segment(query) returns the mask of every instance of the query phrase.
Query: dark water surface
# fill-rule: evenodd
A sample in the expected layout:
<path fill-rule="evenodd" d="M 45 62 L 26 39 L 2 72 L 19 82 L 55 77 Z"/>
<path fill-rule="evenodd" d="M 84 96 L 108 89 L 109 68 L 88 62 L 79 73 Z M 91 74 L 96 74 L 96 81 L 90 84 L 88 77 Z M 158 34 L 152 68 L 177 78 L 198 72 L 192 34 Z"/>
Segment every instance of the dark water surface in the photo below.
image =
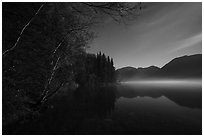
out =
<path fill-rule="evenodd" d="M 168 84 L 164 85 L 152 84 L 131 83 L 127 83 L 118 87 L 117 94 L 118 98 L 115 105 L 115 109 L 112 116 L 114 117 L 118 116 L 122 122 L 128 126 L 128 130 L 133 130 L 129 132 L 137 134 L 135 130 L 139 130 L 138 134 L 201 134 L 202 126 L 202 91 L 201 84 L 196 83 L 180 84 Z"/>
<path fill-rule="evenodd" d="M 170 84 L 165 83 L 161 84 L 139 83 L 124 83 L 113 87 L 101 87 L 96 90 L 93 90 L 82 87 L 78 88 L 76 91 L 68 92 L 68 94 L 56 97 L 49 104 L 49 109 L 43 112 L 39 118 L 30 122 L 24 123 L 20 122 L 13 125 L 9 128 L 4 130 L 4 134 L 145 134 L 201 134 L 202 124 L 202 92 L 201 84 L 194 83 Z"/>

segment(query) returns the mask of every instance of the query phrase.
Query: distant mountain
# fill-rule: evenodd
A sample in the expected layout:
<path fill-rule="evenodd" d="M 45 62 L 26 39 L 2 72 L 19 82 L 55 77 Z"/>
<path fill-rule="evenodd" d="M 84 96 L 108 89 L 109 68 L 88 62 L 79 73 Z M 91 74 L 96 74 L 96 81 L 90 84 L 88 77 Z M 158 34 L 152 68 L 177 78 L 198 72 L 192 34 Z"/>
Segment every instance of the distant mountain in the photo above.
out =
<path fill-rule="evenodd" d="M 117 69 L 116 72 L 116 79 L 120 81 L 125 81 L 133 78 L 137 75 L 136 74 L 137 69 L 133 67 L 123 67 L 125 68 Z"/>
<path fill-rule="evenodd" d="M 119 69 L 116 70 L 116 76 L 119 81 L 122 81 L 133 80 L 146 78 L 150 76 L 155 74 L 156 72 L 160 70 L 161 69 L 155 66 L 149 66 L 151 67 L 143 68 L 138 68 L 130 67 L 126 67 Z"/>
<path fill-rule="evenodd" d="M 171 61 L 162 67 L 160 72 L 155 75 L 161 77 L 174 78 L 201 78 L 202 76 L 202 55 L 200 54 L 195 54 L 197 55 L 184 56 L 176 58 Z"/>
<path fill-rule="evenodd" d="M 121 68 L 116 70 L 116 74 L 117 80 L 122 81 L 135 80 L 149 78 L 147 79 L 162 78 L 201 78 L 202 76 L 202 55 L 200 54 L 195 54 L 197 55 L 184 56 L 176 58 L 171 61 L 165 65 L 161 68 L 155 67 L 157 66 L 152 66 L 145 68 L 141 68 L 127 67 Z"/>

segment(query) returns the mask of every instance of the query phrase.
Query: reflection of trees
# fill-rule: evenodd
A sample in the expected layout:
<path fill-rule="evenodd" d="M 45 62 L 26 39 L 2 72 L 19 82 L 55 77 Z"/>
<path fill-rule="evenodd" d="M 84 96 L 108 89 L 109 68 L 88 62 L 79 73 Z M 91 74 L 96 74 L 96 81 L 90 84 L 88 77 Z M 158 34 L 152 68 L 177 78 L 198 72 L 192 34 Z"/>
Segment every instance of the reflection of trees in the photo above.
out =
<path fill-rule="evenodd" d="M 50 105 L 48 105 L 49 109 L 45 108 L 47 111 L 42 110 L 42 113 L 40 117 L 34 120 L 23 123 L 19 121 L 6 129 L 6 133 L 13 134 L 79 134 L 81 129 L 82 123 L 88 123 L 92 118 L 92 122 L 103 121 L 104 118 L 109 115 L 114 108 L 116 98 L 115 93 L 115 87 L 99 87 L 95 90 L 84 87 L 80 87 L 75 91 L 71 92 L 68 96 L 62 96 L 54 98 L 52 102 L 49 102 Z"/>
<path fill-rule="evenodd" d="M 99 87 L 95 89 L 95 90 L 82 87 L 79 87 L 75 92 L 75 97 L 77 101 L 77 103 L 81 104 L 86 105 L 87 108 L 94 114 L 98 115 L 99 117 L 103 117 L 108 115 L 114 108 L 116 96 L 115 93 L 115 87 Z"/>
<path fill-rule="evenodd" d="M 164 96 L 171 100 L 177 104 L 181 106 L 183 106 L 191 108 L 202 108 L 202 95 L 201 88 L 170 88 L 152 87 L 132 87 L 124 86 L 117 89 L 117 98 L 123 97 L 128 98 L 133 98 L 138 96 L 141 97 L 148 96 L 153 98 L 157 98 L 163 96 Z"/>

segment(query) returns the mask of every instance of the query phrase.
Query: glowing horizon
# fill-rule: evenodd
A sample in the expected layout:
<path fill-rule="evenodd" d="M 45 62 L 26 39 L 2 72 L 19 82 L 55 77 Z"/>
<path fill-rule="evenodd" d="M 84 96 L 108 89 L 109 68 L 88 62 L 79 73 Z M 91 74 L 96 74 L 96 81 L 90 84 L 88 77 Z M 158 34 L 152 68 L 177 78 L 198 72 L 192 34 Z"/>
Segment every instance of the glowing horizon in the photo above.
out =
<path fill-rule="evenodd" d="M 202 86 L 202 79 L 159 79 L 155 80 L 155 79 L 153 80 L 143 80 L 127 81 L 123 81 L 119 83 L 124 84 L 132 84 L 147 85 L 157 85 L 159 86 L 164 85 L 171 86 L 169 85 L 174 85 L 174 86 L 178 85 L 193 86 L 191 85 L 198 86 Z"/>

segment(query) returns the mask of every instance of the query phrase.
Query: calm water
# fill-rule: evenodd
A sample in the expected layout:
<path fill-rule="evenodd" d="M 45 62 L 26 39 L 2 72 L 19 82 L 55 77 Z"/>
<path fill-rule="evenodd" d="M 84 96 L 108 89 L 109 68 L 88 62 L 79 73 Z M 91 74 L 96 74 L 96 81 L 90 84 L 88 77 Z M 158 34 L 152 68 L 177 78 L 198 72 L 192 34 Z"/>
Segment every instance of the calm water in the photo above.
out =
<path fill-rule="evenodd" d="M 149 82 L 145 83 L 136 83 L 133 82 L 129 83 L 124 83 L 117 88 L 117 100 L 115 104 L 115 109 L 113 113 L 112 112 L 112 117 L 118 117 L 118 120 L 127 126 L 127 132 L 135 134 L 197 134 L 201 134 L 202 124 L 202 92 L 201 83 L 193 82 L 194 83 L 184 82 L 179 84 L 177 83 L 166 83 L 160 84 L 162 83 L 157 82 L 153 84 Z"/>
<path fill-rule="evenodd" d="M 178 82 L 167 82 L 159 83 L 158 81 L 153 83 L 149 82 L 137 82 L 125 83 L 112 87 L 101 87 L 93 90 L 82 87 L 79 88 L 75 91 L 69 92 L 65 95 L 55 97 L 49 104 L 49 109 L 43 110 L 40 118 L 27 122 L 19 122 L 4 130 L 4 134 L 100 134 L 140 134 L 144 135 L 149 134 L 201 134 L 202 124 L 202 91 L 201 82 L 180 82 L 178 85 Z"/>

